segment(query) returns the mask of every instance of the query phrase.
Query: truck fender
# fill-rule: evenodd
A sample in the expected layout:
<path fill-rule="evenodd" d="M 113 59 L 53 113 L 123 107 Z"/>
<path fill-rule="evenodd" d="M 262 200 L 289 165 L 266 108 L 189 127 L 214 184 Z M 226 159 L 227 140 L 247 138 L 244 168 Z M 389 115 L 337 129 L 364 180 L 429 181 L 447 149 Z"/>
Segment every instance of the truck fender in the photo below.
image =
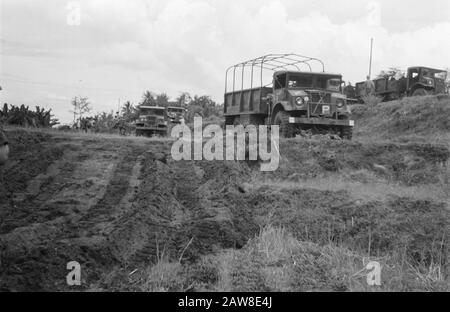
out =
<path fill-rule="evenodd" d="M 278 102 L 280 103 L 277 103 L 274 107 L 272 111 L 271 118 L 271 123 L 275 122 L 274 121 L 274 119 L 276 115 L 279 111 L 284 111 L 286 110 L 285 103 L 284 106 L 282 102 Z"/>

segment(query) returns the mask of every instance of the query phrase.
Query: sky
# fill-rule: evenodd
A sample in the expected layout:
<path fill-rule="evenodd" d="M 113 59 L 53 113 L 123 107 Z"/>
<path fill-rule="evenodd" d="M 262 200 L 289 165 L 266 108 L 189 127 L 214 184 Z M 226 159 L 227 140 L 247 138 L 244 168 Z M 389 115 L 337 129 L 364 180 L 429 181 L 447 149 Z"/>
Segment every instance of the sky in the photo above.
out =
<path fill-rule="evenodd" d="M 116 110 L 119 104 L 129 100 L 137 105 L 146 89 L 158 93 L 165 92 L 173 99 L 183 92 L 211 96 L 216 102 L 223 103 L 225 71 L 228 66 L 270 53 L 296 53 L 321 59 L 325 64 L 325 71 L 342 74 L 345 81 L 357 82 L 364 80 L 368 71 L 370 38 L 374 38 L 372 74 L 391 67 L 405 69 L 409 66 L 450 67 L 450 0 L 433 0 L 425 3 L 421 0 L 308 0 L 127 0 L 0 0 L 0 71 L 0 103 L 21 104 L 50 108 L 62 123 L 71 122 L 70 101 L 76 95 L 86 96 L 92 101 L 93 113 Z"/>

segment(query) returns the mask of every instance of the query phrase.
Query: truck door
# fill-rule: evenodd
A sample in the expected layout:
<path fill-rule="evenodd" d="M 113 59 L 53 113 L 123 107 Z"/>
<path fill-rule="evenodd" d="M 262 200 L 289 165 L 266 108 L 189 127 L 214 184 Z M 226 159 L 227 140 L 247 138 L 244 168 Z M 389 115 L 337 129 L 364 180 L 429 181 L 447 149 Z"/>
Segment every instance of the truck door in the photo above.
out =
<path fill-rule="evenodd" d="M 279 75 L 274 75 L 274 79 L 273 83 L 274 89 L 274 103 L 281 101 L 286 99 L 286 74 L 281 74 Z"/>
<path fill-rule="evenodd" d="M 408 93 L 412 86 L 419 82 L 420 75 L 419 75 L 420 73 L 418 68 L 410 68 L 408 71 L 408 87 L 407 85 Z"/>

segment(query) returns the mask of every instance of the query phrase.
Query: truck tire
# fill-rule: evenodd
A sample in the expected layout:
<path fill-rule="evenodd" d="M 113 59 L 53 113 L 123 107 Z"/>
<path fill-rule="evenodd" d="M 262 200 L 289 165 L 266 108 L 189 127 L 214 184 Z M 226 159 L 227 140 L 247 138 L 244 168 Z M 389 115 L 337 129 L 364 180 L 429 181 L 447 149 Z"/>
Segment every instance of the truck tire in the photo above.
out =
<path fill-rule="evenodd" d="M 340 135 L 341 139 L 346 140 L 350 140 L 352 139 L 353 127 L 345 126 L 343 127 L 342 127 L 340 131 Z"/>
<path fill-rule="evenodd" d="M 428 95 L 428 91 L 426 89 L 422 88 L 418 88 L 413 92 L 412 96 L 424 96 Z"/>
<path fill-rule="evenodd" d="M 294 137 L 295 133 L 295 129 L 294 126 L 289 123 L 289 114 L 284 111 L 279 111 L 276 115 L 274 119 L 274 125 L 278 125 L 280 128 L 280 136 L 284 138 L 289 138 Z"/>

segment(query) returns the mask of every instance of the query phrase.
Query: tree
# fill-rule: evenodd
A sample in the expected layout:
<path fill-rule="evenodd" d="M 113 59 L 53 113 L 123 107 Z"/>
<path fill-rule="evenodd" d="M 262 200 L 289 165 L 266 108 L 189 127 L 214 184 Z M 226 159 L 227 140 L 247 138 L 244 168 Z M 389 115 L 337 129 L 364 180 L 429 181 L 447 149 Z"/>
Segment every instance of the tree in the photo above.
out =
<path fill-rule="evenodd" d="M 73 106 L 73 110 L 69 111 L 74 114 L 74 123 L 76 122 L 77 116 L 80 120 L 83 116 L 83 114 L 88 113 L 92 110 L 91 105 L 90 107 L 91 103 L 89 101 L 88 97 L 76 96 L 71 100 L 71 105 Z"/>
<path fill-rule="evenodd" d="M 154 106 L 156 105 L 156 101 L 154 93 L 151 92 L 147 90 L 148 91 L 145 91 L 142 97 L 142 99 L 140 103 L 139 102 L 139 106 Z"/>
<path fill-rule="evenodd" d="M 10 105 L 10 109 L 6 103 L 5 103 L 2 110 L 0 110 L 0 119 L 1 123 L 17 125 L 28 127 L 51 127 L 59 123 L 57 119 L 51 114 L 51 110 L 46 110 L 37 106 L 35 107 L 35 111 L 30 110 L 28 106 L 23 105 L 19 106 Z"/>
<path fill-rule="evenodd" d="M 192 100 L 192 99 L 189 93 L 187 92 L 182 92 L 176 99 L 176 103 L 177 101 L 180 107 L 184 107 L 190 104 Z"/>
<path fill-rule="evenodd" d="M 162 93 L 156 96 L 156 102 L 157 106 L 167 107 L 169 103 L 169 97 L 166 93 Z"/>
<path fill-rule="evenodd" d="M 388 78 L 393 77 L 397 79 L 398 79 L 406 73 L 402 70 L 396 67 L 391 67 L 386 70 L 382 70 L 377 76 L 377 78 Z"/>
<path fill-rule="evenodd" d="M 123 106 L 121 112 L 124 120 L 128 122 L 132 122 L 132 121 L 136 120 L 138 113 L 137 115 L 137 111 L 133 104 L 129 101 L 126 101 Z"/>

